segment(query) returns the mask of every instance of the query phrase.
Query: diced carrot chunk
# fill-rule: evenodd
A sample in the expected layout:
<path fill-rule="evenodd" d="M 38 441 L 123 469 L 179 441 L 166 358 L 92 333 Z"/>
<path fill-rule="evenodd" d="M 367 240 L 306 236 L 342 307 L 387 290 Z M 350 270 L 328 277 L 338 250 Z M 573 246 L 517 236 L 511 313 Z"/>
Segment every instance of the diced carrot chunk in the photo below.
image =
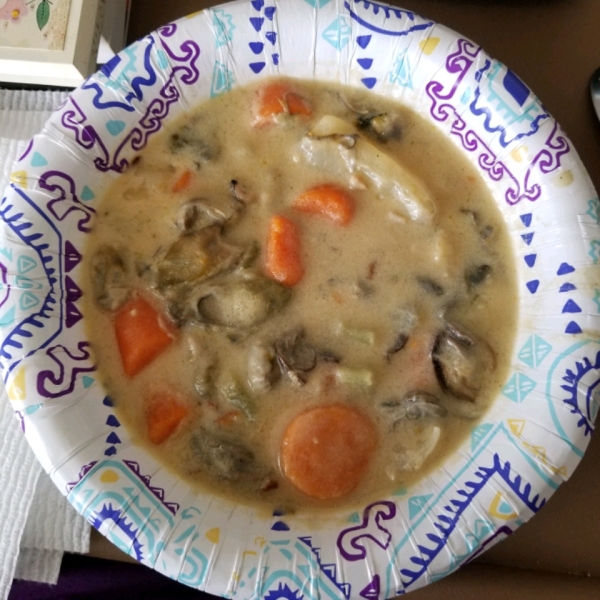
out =
<path fill-rule="evenodd" d="M 374 426 L 368 418 L 352 407 L 337 404 L 311 409 L 296 416 L 288 426 L 284 434 L 280 452 L 280 456 L 283 473 L 292 484 L 307 495 L 324 500 L 338 498 L 352 491 L 361 481 L 377 444 L 377 434 Z"/>
<path fill-rule="evenodd" d="M 286 84 L 280 83 L 272 83 L 259 90 L 259 98 L 258 117 L 262 119 L 267 120 L 275 115 L 283 113 L 286 109 L 285 100 L 285 96 L 289 93 L 290 89 Z"/>
<path fill-rule="evenodd" d="M 133 377 L 157 357 L 174 340 L 174 332 L 172 327 L 147 300 L 141 297 L 136 297 L 122 306 L 117 313 L 115 319 L 115 332 L 125 374 L 129 377 Z"/>
<path fill-rule="evenodd" d="M 294 115 L 300 115 L 308 117 L 312 116 L 312 109 L 308 101 L 303 97 L 291 91 L 286 97 L 287 102 L 287 106 L 289 114 Z"/>
<path fill-rule="evenodd" d="M 314 187 L 300 194 L 293 202 L 293 208 L 305 213 L 319 215 L 329 219 L 335 223 L 341 225 L 347 225 L 353 217 L 355 209 L 354 199 L 349 192 L 338 186 L 330 184 L 326 184 Z"/>
<path fill-rule="evenodd" d="M 154 444 L 160 444 L 173 434 L 182 420 L 188 416 L 190 412 L 189 408 L 185 404 L 179 397 L 171 393 L 167 393 L 155 396 L 150 401 L 146 411 L 146 421 L 149 440 Z"/>
<path fill-rule="evenodd" d="M 430 356 L 435 341 L 430 332 L 417 330 L 411 334 L 406 344 L 405 349 L 406 350 L 404 360 L 407 361 L 406 380 L 410 389 L 417 389 L 430 392 L 435 394 L 438 385 L 433 363 Z"/>
<path fill-rule="evenodd" d="M 276 215 L 271 218 L 267 240 L 266 261 L 266 271 L 271 278 L 287 286 L 294 286 L 301 280 L 304 274 L 301 252 L 301 243 L 298 229 L 295 223 L 282 215 Z"/>
<path fill-rule="evenodd" d="M 193 175 L 191 170 L 187 169 L 179 176 L 172 187 L 172 191 L 175 193 L 179 193 L 184 191 L 189 188 L 192 182 Z"/>
<path fill-rule="evenodd" d="M 272 82 L 259 90 L 258 97 L 258 105 L 256 109 L 255 125 L 263 125 L 272 121 L 276 116 L 282 114 L 299 115 L 309 117 L 312 115 L 312 109 L 310 103 L 300 95 L 292 91 L 288 84 L 280 82 Z"/>

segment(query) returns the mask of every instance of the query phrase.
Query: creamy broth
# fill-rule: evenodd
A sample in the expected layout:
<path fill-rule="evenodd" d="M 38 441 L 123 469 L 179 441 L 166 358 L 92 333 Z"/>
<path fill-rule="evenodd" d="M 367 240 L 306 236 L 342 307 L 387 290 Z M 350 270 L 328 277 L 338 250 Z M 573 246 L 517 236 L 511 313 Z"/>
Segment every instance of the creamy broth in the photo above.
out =
<path fill-rule="evenodd" d="M 517 303 L 514 261 L 506 227 L 482 179 L 461 153 L 438 130 L 407 108 L 365 92 L 292 80 L 281 80 L 310 110 L 294 110 L 291 99 L 280 114 L 258 123 L 264 85 L 233 90 L 194 109 L 156 135 L 102 198 L 86 252 L 85 318 L 102 379 L 133 439 L 189 483 L 240 502 L 292 509 L 356 504 L 414 483 L 446 459 L 472 430 L 505 382 L 515 331 Z M 376 442 L 372 456 L 353 490 L 324 499 L 303 492 L 287 477 L 281 461 L 282 441 L 291 422 L 311 408 L 351 406 L 373 426 Z M 170 338 L 163 349 L 133 376 L 126 376 L 115 330 L 119 311 L 135 298 L 144 297 L 160 316 Z M 275 283 L 266 262 L 266 243 L 273 215 L 282 215 L 297 227 L 303 274 L 296 284 Z M 354 213 L 346 225 L 294 208 L 296 199 L 309 189 L 325 184 L 337 186 L 351 196 Z M 185 404 L 185 415 L 159 444 L 149 441 L 148 407 L 164 390 Z M 187 246 L 203 243 L 222 260 L 199 276 L 197 267 L 179 259 L 197 255 Z M 254 293 L 269 305 L 268 315 L 254 324 L 252 311 L 263 310 Z M 396 174 L 404 190 L 390 187 Z"/>

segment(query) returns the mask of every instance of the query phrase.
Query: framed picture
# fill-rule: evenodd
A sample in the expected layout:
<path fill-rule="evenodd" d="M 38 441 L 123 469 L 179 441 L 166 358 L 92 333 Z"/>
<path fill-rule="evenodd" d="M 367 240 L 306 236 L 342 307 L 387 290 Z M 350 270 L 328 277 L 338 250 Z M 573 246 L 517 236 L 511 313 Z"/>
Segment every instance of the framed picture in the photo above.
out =
<path fill-rule="evenodd" d="M 95 70 L 98 47 L 101 35 L 105 0 L 0 0 L 0 83 L 5 82 L 73 87 L 80 85 Z"/>

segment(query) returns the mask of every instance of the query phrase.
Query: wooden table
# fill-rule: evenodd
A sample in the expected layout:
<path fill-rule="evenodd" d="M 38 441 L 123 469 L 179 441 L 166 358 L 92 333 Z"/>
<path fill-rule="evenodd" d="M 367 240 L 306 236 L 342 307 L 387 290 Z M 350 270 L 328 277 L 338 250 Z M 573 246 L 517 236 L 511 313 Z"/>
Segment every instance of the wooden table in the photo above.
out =
<path fill-rule="evenodd" d="M 595 117 L 589 96 L 588 81 L 593 71 L 600 66 L 600 0 L 403 0 L 391 2 L 444 24 L 481 45 L 487 52 L 507 65 L 536 93 L 573 142 L 596 187 L 600 191 L 600 126 Z M 453 575 L 410 596 L 414 600 L 486 598 L 490 600 L 527 599 L 600 599 L 600 570 L 600 439 L 592 439 L 589 449 L 571 480 L 560 488 L 540 514 L 505 541 Z M 202 0 L 133 0 L 129 40 L 133 41 L 169 21 L 218 3 Z M 109 558 L 127 558 L 98 535 L 93 536 L 92 550 L 93 554 Z"/>

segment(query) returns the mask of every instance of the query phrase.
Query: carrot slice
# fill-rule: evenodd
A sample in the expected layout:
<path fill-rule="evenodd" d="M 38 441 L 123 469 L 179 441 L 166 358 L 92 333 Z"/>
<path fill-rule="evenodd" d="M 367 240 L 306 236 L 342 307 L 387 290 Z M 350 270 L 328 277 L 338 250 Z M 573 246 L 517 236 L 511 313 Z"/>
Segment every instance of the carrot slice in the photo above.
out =
<path fill-rule="evenodd" d="M 295 223 L 282 215 L 275 215 L 270 219 L 266 253 L 266 271 L 271 278 L 287 286 L 293 286 L 301 280 L 304 274 L 301 253 L 301 246 L 299 232 Z"/>
<path fill-rule="evenodd" d="M 309 117 L 312 115 L 312 109 L 309 102 L 304 98 L 291 90 L 290 86 L 281 82 L 273 82 L 260 89 L 258 96 L 258 104 L 256 111 L 255 125 L 263 125 L 272 121 L 278 115 L 282 114 L 299 115 Z"/>
<path fill-rule="evenodd" d="M 343 226 L 348 224 L 354 215 L 355 207 L 354 198 L 344 189 L 338 186 L 330 184 L 326 184 L 314 187 L 300 194 L 293 202 L 293 208 L 306 213 L 319 215 L 329 219 L 335 223 Z"/>
<path fill-rule="evenodd" d="M 354 408 L 342 405 L 330 405 L 311 409 L 296 416 L 288 426 L 284 434 L 280 452 L 280 457 L 283 473 L 292 484 L 307 495 L 324 500 L 338 498 L 352 491 L 360 482 L 369 463 L 377 442 L 376 430 L 370 420 Z"/>
<path fill-rule="evenodd" d="M 125 374 L 129 377 L 133 377 L 157 357 L 174 339 L 174 333 L 154 307 L 141 297 L 136 297 L 125 304 L 120 308 L 115 317 L 115 332 Z"/>
<path fill-rule="evenodd" d="M 160 444 L 173 434 L 181 421 L 189 415 L 190 410 L 177 395 L 169 393 L 157 395 L 152 398 L 146 411 L 146 418 L 148 437 L 153 444 Z"/>
<path fill-rule="evenodd" d="M 192 172 L 188 169 L 183 172 L 176 181 L 171 190 L 175 193 L 179 193 L 186 190 L 190 185 L 192 181 Z"/>

